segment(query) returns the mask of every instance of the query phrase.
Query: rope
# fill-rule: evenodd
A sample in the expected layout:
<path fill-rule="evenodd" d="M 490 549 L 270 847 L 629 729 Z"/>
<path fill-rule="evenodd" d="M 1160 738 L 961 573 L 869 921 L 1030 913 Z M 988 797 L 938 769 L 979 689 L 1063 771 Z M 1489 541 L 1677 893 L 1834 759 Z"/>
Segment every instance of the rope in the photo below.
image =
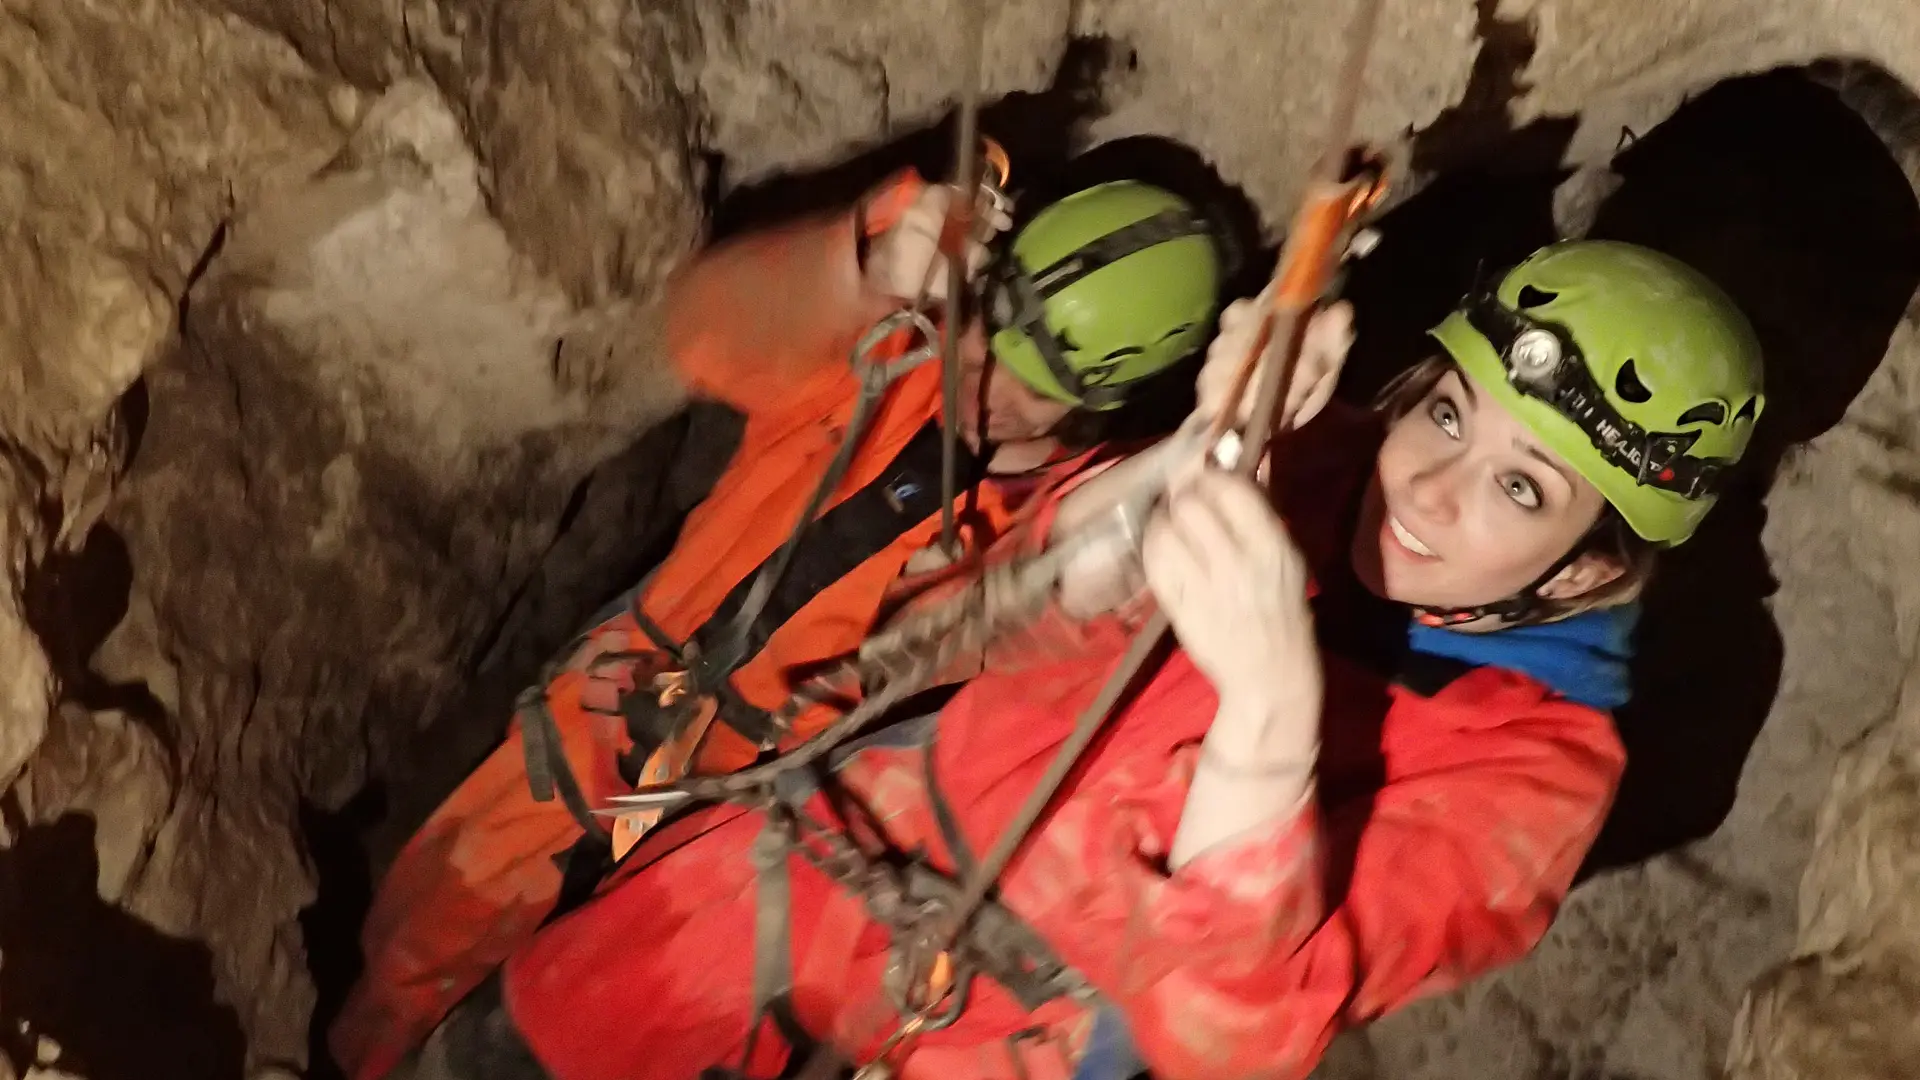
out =
<path fill-rule="evenodd" d="M 962 36 L 965 48 L 955 139 L 954 190 L 941 240 L 946 260 L 948 293 L 941 345 L 943 372 L 943 431 L 941 549 L 949 559 L 958 558 L 954 506 L 958 493 L 957 473 L 960 378 L 959 342 L 966 311 L 967 250 L 974 230 L 973 220 L 979 184 L 978 105 L 984 47 L 984 0 L 962 0 Z"/>
<path fill-rule="evenodd" d="M 1088 531 L 1068 538 L 1040 555 L 995 566 L 950 600 L 917 612 L 865 643 L 856 659 L 813 679 L 791 697 L 782 712 L 795 711 L 830 698 L 852 683 L 871 687 L 860 704 L 805 741 L 770 761 L 728 774 L 686 778 L 674 783 L 643 788 L 630 795 L 613 797 L 597 814 L 616 815 L 647 807 L 691 801 L 729 801 L 755 804 L 783 774 L 811 767 L 905 699 L 929 687 L 932 678 L 964 652 L 978 648 L 1009 631 L 1033 623 L 1050 602 L 1062 570 L 1084 546 L 1099 541 L 1104 535 Z"/>
<path fill-rule="evenodd" d="M 1216 424 L 1216 455 L 1236 417 L 1250 374 L 1261 372 L 1252 417 L 1242 437 L 1244 448 L 1230 468 L 1239 475 L 1250 477 L 1263 457 L 1283 389 L 1289 384 L 1299 353 L 1306 314 L 1330 276 L 1329 268 L 1342 252 L 1330 250 L 1337 235 L 1297 228 L 1290 231 L 1277 274 L 1275 306 L 1268 332 L 1251 349 Z M 1089 745 L 1160 648 L 1171 626 L 1166 614 L 1157 608 L 1094 700 L 1085 709 L 1048 770 L 972 875 L 938 944 L 943 951 L 952 946 Z M 1347 56 L 1329 124 L 1326 147 L 1315 165 L 1301 219 L 1317 212 L 1315 188 L 1343 186 L 1342 171 L 1381 0 L 1360 0 L 1349 34 Z M 1379 196 L 1375 185 L 1364 204 L 1349 197 L 1341 215 L 1346 221 Z M 1275 342 L 1285 343 L 1276 363 L 1266 363 Z M 1302 298 L 1300 283 L 1315 280 L 1321 282 Z"/>

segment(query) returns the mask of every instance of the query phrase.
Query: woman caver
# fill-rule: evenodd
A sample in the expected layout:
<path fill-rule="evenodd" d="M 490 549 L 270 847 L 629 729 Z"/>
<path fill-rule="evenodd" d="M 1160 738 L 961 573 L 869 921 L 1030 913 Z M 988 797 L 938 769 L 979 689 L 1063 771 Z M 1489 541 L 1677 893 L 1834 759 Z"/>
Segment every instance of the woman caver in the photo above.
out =
<path fill-rule="evenodd" d="M 1335 1033 L 1519 958 L 1544 934 L 1608 808 L 1624 761 L 1607 711 L 1624 702 L 1633 605 L 1659 549 L 1688 539 L 1747 445 L 1763 403 L 1759 352 L 1749 323 L 1720 290 L 1676 260 L 1622 243 L 1571 242 L 1542 249 L 1435 327 L 1436 353 L 1390 386 L 1374 412 L 1321 407 L 1330 379 L 1292 386 L 1287 411 L 1299 426 L 1276 443 L 1258 484 L 1177 462 L 1192 441 L 1176 438 L 1072 488 L 1039 525 L 1058 537 L 1095 520 L 1146 475 L 1185 476 L 1146 527 L 1138 564 L 1180 645 L 1113 719 L 999 882 L 996 900 L 1037 938 L 1014 969 L 977 977 L 957 1022 L 892 1044 L 886 1062 L 898 1077 L 1064 1077 L 1083 1062 L 1097 1017 L 1127 1032 L 1157 1078 L 1305 1078 Z M 799 857 L 786 858 L 788 951 L 776 1010 L 753 1009 L 759 812 L 716 806 L 650 836 L 590 903 L 551 925 L 507 963 L 500 981 L 441 1028 L 420 1063 L 422 1076 L 691 1080 L 707 1067 L 737 1068 L 755 1027 L 745 1075 L 775 1076 L 792 1037 L 828 1041 L 854 1062 L 874 1061 L 902 1019 L 882 985 L 890 938 L 852 895 Z M 994 843 L 1124 649 L 1143 605 L 1128 601 L 1126 562 L 1091 555 L 1062 582 L 1060 608 L 1086 619 L 1066 655 L 1028 649 L 1024 665 L 998 659 L 933 717 L 892 729 L 847 759 L 805 806 L 870 849 L 915 854 L 950 875 Z M 1230 308 L 1202 383 L 1202 409 L 1215 409 L 1251 334 L 1250 304 Z"/>

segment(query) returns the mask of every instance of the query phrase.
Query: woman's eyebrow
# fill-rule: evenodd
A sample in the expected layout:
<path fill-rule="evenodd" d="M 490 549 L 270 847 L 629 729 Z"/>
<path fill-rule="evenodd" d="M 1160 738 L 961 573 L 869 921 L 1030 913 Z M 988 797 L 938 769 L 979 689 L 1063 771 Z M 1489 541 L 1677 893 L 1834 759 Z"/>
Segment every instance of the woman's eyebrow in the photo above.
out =
<path fill-rule="evenodd" d="M 1450 373 L 1446 378 L 1451 380 L 1459 386 L 1468 404 L 1477 408 L 1477 392 L 1469 380 L 1454 373 Z"/>
<path fill-rule="evenodd" d="M 1573 479 L 1565 467 L 1555 460 L 1542 449 L 1522 439 L 1516 438 L 1514 442 L 1514 448 L 1538 460 L 1550 468 L 1564 479 L 1569 487 L 1575 487 Z"/>

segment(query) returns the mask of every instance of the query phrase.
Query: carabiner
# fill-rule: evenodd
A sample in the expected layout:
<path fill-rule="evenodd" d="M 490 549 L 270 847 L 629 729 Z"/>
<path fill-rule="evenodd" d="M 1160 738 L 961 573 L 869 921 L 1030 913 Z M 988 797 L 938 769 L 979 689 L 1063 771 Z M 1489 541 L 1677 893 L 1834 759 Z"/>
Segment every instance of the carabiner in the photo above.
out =
<path fill-rule="evenodd" d="M 900 309 L 878 320 L 857 343 L 854 352 L 854 364 L 864 392 L 875 394 L 882 392 L 895 380 L 938 355 L 938 329 L 925 313 L 910 309 Z M 912 327 L 921 343 L 888 362 L 875 357 L 882 345 L 898 331 Z"/>

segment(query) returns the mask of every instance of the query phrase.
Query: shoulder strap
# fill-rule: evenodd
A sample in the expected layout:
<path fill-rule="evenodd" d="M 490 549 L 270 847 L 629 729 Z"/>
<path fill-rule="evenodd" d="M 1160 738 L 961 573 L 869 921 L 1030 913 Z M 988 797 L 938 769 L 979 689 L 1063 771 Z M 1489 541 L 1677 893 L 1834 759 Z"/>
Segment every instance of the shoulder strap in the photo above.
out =
<path fill-rule="evenodd" d="M 729 677 L 759 654 L 773 634 L 819 594 L 936 513 L 940 506 L 941 437 L 938 421 L 928 421 L 876 478 L 804 527 L 778 579 L 773 579 L 773 556 L 736 584 L 706 621 L 692 634 L 694 679 L 701 690 L 721 696 L 720 720 L 758 742 L 773 734 L 770 719 L 730 693 Z M 971 473 L 977 464 L 970 454 L 962 466 Z M 649 635 L 659 638 L 658 628 L 642 622 Z M 671 641 L 656 641 L 665 648 L 675 648 Z"/>
<path fill-rule="evenodd" d="M 783 576 L 764 590 L 764 600 L 750 606 L 749 601 L 757 583 L 770 567 L 765 561 L 736 585 L 692 637 L 713 664 L 727 666 L 727 675 L 755 657 L 775 631 L 821 592 L 893 543 L 906 532 L 940 511 L 940 428 L 933 420 L 921 428 L 879 476 L 806 526 Z"/>
<path fill-rule="evenodd" d="M 533 799 L 539 802 L 551 801 L 557 791 L 563 803 L 587 835 L 602 843 L 610 842 L 610 837 L 591 812 L 583 791 L 565 756 L 556 724 L 546 702 L 544 681 L 523 693 L 517 712 L 520 719 L 525 765 Z"/>

